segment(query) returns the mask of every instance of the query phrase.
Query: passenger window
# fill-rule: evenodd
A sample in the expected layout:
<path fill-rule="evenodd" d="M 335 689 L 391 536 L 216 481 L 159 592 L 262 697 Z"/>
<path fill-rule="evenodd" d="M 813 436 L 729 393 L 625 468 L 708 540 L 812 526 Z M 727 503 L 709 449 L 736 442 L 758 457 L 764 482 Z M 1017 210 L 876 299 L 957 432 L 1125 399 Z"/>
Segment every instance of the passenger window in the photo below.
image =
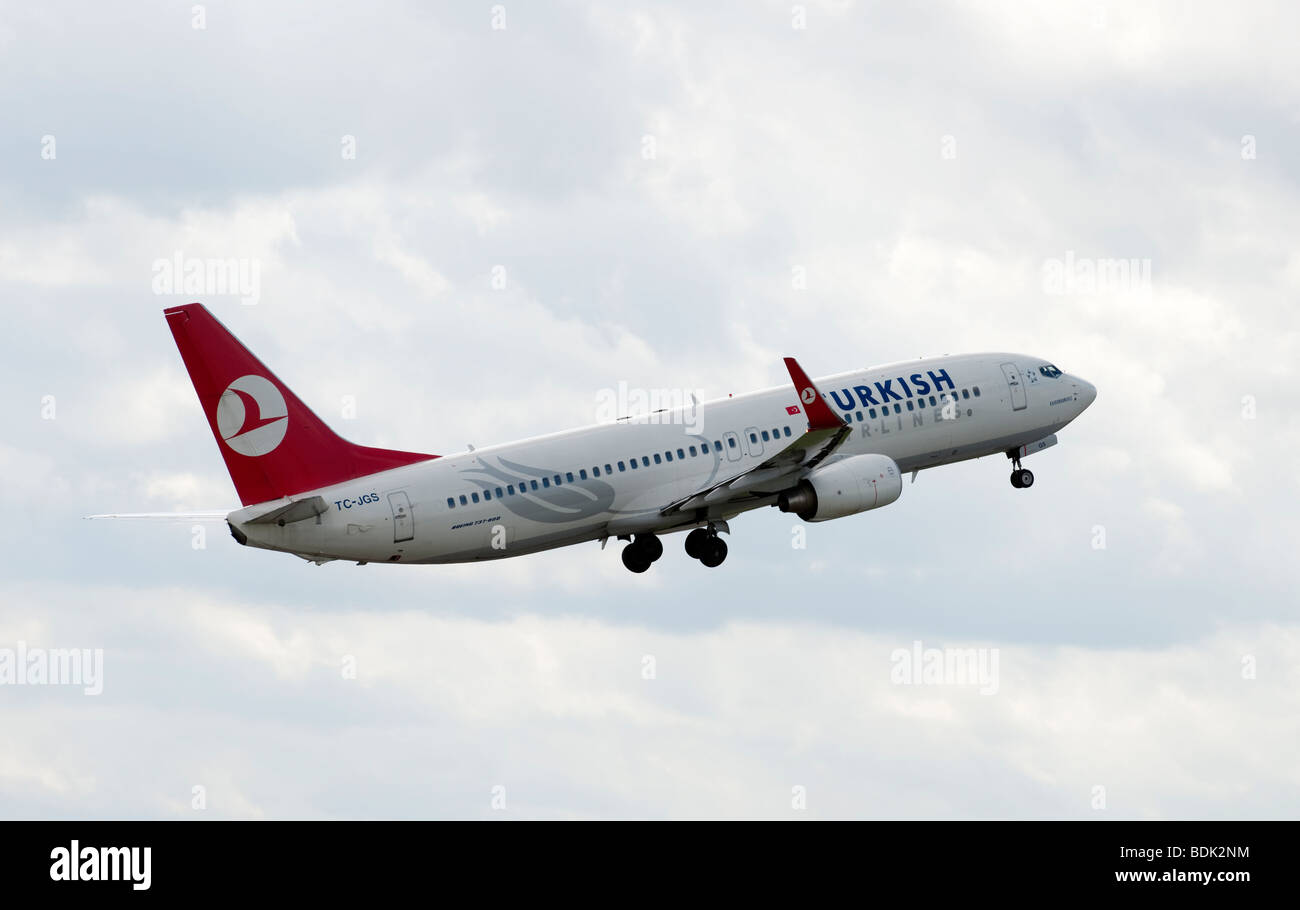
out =
<path fill-rule="evenodd" d="M 530 480 L 530 486 L 531 490 L 536 491 L 538 490 L 538 480 Z"/>
<path fill-rule="evenodd" d="M 756 444 L 758 439 L 754 433 L 750 433 L 749 436 L 751 443 Z"/>
<path fill-rule="evenodd" d="M 648 457 L 642 456 L 641 460 L 643 467 L 649 467 L 650 461 Z"/>
<path fill-rule="evenodd" d="M 606 463 L 605 466 L 605 474 L 612 474 L 613 470 L 610 464 Z"/>
<path fill-rule="evenodd" d="M 693 445 L 689 447 L 689 452 L 691 457 L 697 457 L 697 451 L 696 446 Z"/>
<path fill-rule="evenodd" d="M 467 505 L 467 499 L 466 495 L 462 494 L 459 497 L 460 505 L 463 506 Z"/>
<path fill-rule="evenodd" d="M 962 399 L 970 399 L 969 389 L 962 389 Z"/>
<path fill-rule="evenodd" d="M 586 469 L 581 469 L 579 473 L 579 479 L 584 480 L 588 479 L 588 475 Z M 592 468 L 596 472 L 596 476 L 599 476 L 599 468 Z"/>
<path fill-rule="evenodd" d="M 549 488 L 551 484 L 549 478 L 543 477 L 542 480 L 542 486 L 545 488 Z"/>
<path fill-rule="evenodd" d="M 684 459 L 685 457 L 684 451 L 681 447 L 676 450 L 676 453 L 679 459 Z"/>
<path fill-rule="evenodd" d="M 871 408 L 868 412 L 870 419 L 876 419 L 877 415 L 875 408 Z"/>
<path fill-rule="evenodd" d="M 630 460 L 631 469 L 635 471 L 638 467 L 638 461 L 634 458 Z"/>
<path fill-rule="evenodd" d="M 656 465 L 663 463 L 661 457 L 658 452 L 653 455 L 654 461 Z"/>
<path fill-rule="evenodd" d="M 491 491 L 485 489 L 483 492 L 483 496 L 484 500 L 489 501 L 491 500 Z"/>
<path fill-rule="evenodd" d="M 974 386 L 973 389 L 973 393 L 975 397 L 980 397 L 980 390 L 978 386 Z"/>
<path fill-rule="evenodd" d="M 507 493 L 512 496 L 515 495 L 515 489 L 513 484 L 507 485 Z"/>
<path fill-rule="evenodd" d="M 554 484 L 557 486 L 561 485 L 562 481 L 561 476 L 558 474 L 553 476 Z"/>
<path fill-rule="evenodd" d="M 721 442 L 714 440 L 714 448 L 716 452 L 722 452 L 722 446 Z M 734 448 L 736 444 L 734 439 L 729 439 L 728 441 L 730 446 Z"/>
<path fill-rule="evenodd" d="M 763 441 L 768 442 L 766 441 L 771 441 L 768 431 L 763 430 L 761 434 Z"/>
<path fill-rule="evenodd" d="M 907 410 L 912 411 L 914 410 L 914 406 L 913 402 L 910 398 L 906 403 Z"/>
<path fill-rule="evenodd" d="M 929 395 L 929 403 L 931 407 L 937 406 L 936 399 L 935 395 Z"/>
<path fill-rule="evenodd" d="M 857 410 L 856 415 L 856 420 L 861 423 L 863 419 L 863 412 Z"/>
<path fill-rule="evenodd" d="M 894 414 L 901 414 L 901 405 L 894 403 Z"/>
<path fill-rule="evenodd" d="M 448 508 L 455 508 L 455 501 L 453 497 L 448 497 L 447 502 Z"/>
<path fill-rule="evenodd" d="M 498 499 L 503 498 L 503 491 L 501 487 L 496 487 L 495 492 Z"/>
<path fill-rule="evenodd" d="M 473 492 L 471 495 L 472 502 L 476 503 L 480 502 L 480 498 L 479 493 Z"/>
<path fill-rule="evenodd" d="M 572 472 L 566 472 L 565 477 L 566 481 L 570 483 L 574 482 L 574 476 Z"/>
<path fill-rule="evenodd" d="M 618 470 L 621 472 L 625 471 L 625 463 L 622 461 L 618 461 Z"/>
<path fill-rule="evenodd" d="M 670 451 L 666 451 L 664 454 L 667 461 L 670 462 L 673 460 L 673 453 Z"/>
<path fill-rule="evenodd" d="M 789 426 L 784 426 L 784 434 L 787 438 L 791 436 L 791 431 Z M 861 420 L 861 415 L 859 412 L 859 420 Z"/>

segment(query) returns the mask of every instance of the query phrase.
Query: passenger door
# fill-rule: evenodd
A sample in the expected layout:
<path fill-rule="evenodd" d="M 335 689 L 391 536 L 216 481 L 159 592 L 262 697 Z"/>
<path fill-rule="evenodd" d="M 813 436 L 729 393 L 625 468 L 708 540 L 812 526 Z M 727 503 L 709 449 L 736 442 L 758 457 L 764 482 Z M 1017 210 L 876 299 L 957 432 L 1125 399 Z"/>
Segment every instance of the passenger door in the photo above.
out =
<path fill-rule="evenodd" d="M 1011 401 L 1013 410 L 1021 410 L 1027 406 L 1027 399 L 1025 390 L 1021 380 L 1021 375 L 1019 369 L 1014 363 L 1008 362 L 1000 365 L 1009 387 Z"/>

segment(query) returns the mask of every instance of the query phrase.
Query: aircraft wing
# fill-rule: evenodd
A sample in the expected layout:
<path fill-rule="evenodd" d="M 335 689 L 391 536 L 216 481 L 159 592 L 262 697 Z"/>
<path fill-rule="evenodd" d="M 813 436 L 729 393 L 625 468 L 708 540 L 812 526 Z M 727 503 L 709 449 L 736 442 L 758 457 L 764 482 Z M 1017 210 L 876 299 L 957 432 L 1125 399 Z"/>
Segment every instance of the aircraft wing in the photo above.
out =
<path fill-rule="evenodd" d="M 759 464 L 680 499 L 661 509 L 661 514 L 666 515 L 757 495 L 794 484 L 795 477 L 813 469 L 835 451 L 851 433 L 851 428 L 830 409 L 822 395 L 794 358 L 783 358 L 808 419 L 808 429 L 782 449 Z"/>

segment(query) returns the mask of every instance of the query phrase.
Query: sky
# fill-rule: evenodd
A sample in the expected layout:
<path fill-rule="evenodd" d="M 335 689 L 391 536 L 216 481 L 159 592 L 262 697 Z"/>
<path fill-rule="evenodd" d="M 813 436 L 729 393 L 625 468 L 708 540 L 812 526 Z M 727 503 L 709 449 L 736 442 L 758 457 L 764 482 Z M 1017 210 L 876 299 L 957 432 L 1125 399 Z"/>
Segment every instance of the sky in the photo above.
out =
<path fill-rule="evenodd" d="M 1288 3 L 933 3 L 917 8 L 849 1 L 804 3 L 0 4 L 0 473 L 0 818 L 1293 818 L 1300 814 L 1300 641 L 1295 398 L 1300 337 L 1300 70 L 1293 62 L 1300 10 Z M 1001 456 L 922 473 L 889 508 L 812 526 L 768 508 L 734 520 L 725 565 L 706 570 L 671 535 L 651 571 L 635 576 L 596 543 L 481 565 L 357 567 L 238 547 L 220 523 L 83 521 L 85 514 L 233 508 L 239 505 L 161 312 L 200 299 L 337 431 L 358 443 L 445 454 L 594 422 L 611 388 L 701 390 L 708 398 L 787 382 L 781 357 L 795 355 L 813 376 L 924 356 L 977 351 L 1025 351 L 1097 385 L 1097 402 L 1032 462 L 1034 488 L 1014 491 Z M 3 675 L 21 649 L 79 649 L 98 670 L 97 686 L 24 682 Z M 189 294 L 161 279 L 174 259 L 239 263 L 252 283 Z M 972 654 L 992 677 L 922 673 L 911 654 Z"/>

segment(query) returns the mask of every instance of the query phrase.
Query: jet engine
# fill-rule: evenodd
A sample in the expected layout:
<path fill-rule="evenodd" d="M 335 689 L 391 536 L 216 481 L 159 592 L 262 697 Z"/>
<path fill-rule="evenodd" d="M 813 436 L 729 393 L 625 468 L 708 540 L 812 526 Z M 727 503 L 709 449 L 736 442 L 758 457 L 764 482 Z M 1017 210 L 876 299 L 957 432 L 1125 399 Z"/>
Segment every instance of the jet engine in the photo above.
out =
<path fill-rule="evenodd" d="M 838 518 L 888 505 L 899 498 L 902 488 L 901 472 L 892 458 L 878 454 L 864 454 L 844 458 L 817 468 L 794 487 L 779 493 L 777 505 L 782 512 L 792 512 L 805 521 L 816 522 Z"/>

